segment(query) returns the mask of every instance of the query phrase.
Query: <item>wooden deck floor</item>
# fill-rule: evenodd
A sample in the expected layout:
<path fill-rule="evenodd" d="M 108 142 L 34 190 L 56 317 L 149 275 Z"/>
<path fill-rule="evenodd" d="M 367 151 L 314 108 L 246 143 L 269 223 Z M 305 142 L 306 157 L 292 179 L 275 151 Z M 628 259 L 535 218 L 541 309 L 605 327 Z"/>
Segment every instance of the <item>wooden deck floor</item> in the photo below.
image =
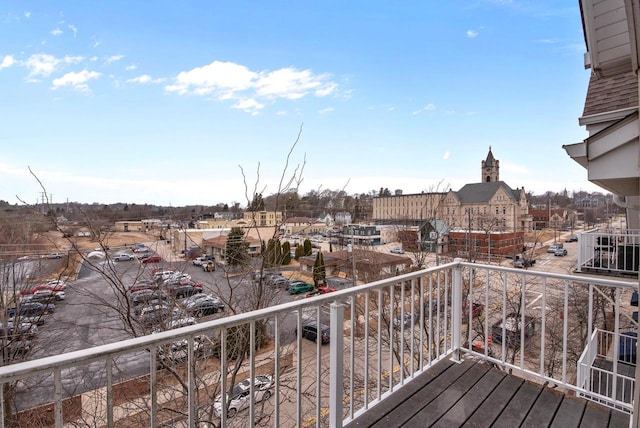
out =
<path fill-rule="evenodd" d="M 586 400 L 563 394 L 558 391 L 527 381 L 494 368 L 468 360 L 460 364 L 444 360 L 350 423 L 346 428 L 367 427 L 438 427 L 442 428 L 465 427 L 556 427 L 560 428 L 581 427 L 629 427 L 629 415 L 602 406 Z"/>

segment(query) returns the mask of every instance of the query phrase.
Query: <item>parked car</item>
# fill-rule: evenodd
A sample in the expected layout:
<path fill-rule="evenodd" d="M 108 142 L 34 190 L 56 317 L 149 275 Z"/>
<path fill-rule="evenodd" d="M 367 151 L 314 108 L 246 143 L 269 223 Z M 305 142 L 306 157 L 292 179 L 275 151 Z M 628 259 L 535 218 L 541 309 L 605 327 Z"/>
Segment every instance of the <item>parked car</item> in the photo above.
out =
<path fill-rule="evenodd" d="M 158 345 L 156 354 L 157 358 L 158 368 L 174 367 L 187 361 L 188 357 L 188 339 L 184 339 L 159 346 Z M 194 358 L 201 358 L 205 355 L 206 343 L 206 338 L 203 336 L 194 337 Z"/>
<path fill-rule="evenodd" d="M 114 260 L 114 261 L 118 262 L 123 261 L 129 261 L 134 260 L 134 259 L 133 255 L 126 253 L 123 253 L 115 255 Z"/>
<path fill-rule="evenodd" d="M 54 291 L 50 289 L 37 289 L 32 295 L 22 296 L 27 300 L 33 302 L 49 303 L 54 301 L 58 301 L 65 300 L 66 296 L 65 291 Z"/>
<path fill-rule="evenodd" d="M 535 259 L 528 259 L 520 257 L 521 258 L 517 258 L 514 262 L 514 267 L 519 268 L 524 268 L 533 266 L 535 263 Z"/>
<path fill-rule="evenodd" d="M 318 295 L 326 294 L 328 293 L 337 291 L 337 289 L 331 287 L 325 286 L 321 286 L 316 289 L 309 292 L 306 296 L 307 297 L 312 297 Z"/>
<path fill-rule="evenodd" d="M 492 325 L 491 334 L 493 342 L 500 344 L 504 342 L 508 347 L 519 348 L 521 344 L 521 316 L 514 313 L 509 313 L 506 317 L 503 322 L 502 318 Z M 525 347 L 535 333 L 535 319 L 531 317 L 525 316 L 525 324 L 524 333 Z"/>
<path fill-rule="evenodd" d="M 288 288 L 288 292 L 293 295 L 294 294 L 298 294 L 308 292 L 314 289 L 314 285 L 301 281 L 294 281 L 294 282 L 290 284 Z"/>
<path fill-rule="evenodd" d="M 55 252 L 47 255 L 47 258 L 50 259 L 58 259 L 64 257 L 64 253 L 60 252 Z"/>
<path fill-rule="evenodd" d="M 0 355 L 4 356 L 6 362 L 23 359 L 29 352 L 32 347 L 31 340 L 24 338 L 20 338 L 10 337 L 5 340 L 4 338 L 0 338 Z"/>
<path fill-rule="evenodd" d="M 153 279 L 157 281 L 163 281 L 167 279 L 176 272 L 174 269 L 160 269 L 156 270 L 154 269 L 153 275 Z"/>
<path fill-rule="evenodd" d="M 14 322 L 27 322 L 39 326 L 44 324 L 46 315 L 53 313 L 55 310 L 55 305 L 51 303 L 47 304 L 36 302 L 22 302 L 18 307 L 14 307 L 7 309 L 8 318 L 14 320 Z"/>
<path fill-rule="evenodd" d="M 390 250 L 391 253 L 396 254 L 404 254 L 405 252 L 403 248 L 394 248 Z"/>
<path fill-rule="evenodd" d="M 554 251 L 554 255 L 557 256 L 565 256 L 568 254 L 566 249 L 562 248 L 558 248 Z"/>
<path fill-rule="evenodd" d="M 414 315 L 412 312 L 408 311 L 406 312 L 405 312 L 403 317 L 399 316 L 395 318 L 394 317 L 393 324 L 394 328 L 399 329 L 404 325 L 404 327 L 410 327 L 413 321 L 416 325 L 418 322 L 418 314 Z"/>
<path fill-rule="evenodd" d="M 563 244 L 561 243 L 554 243 L 550 245 L 547 250 L 547 253 L 555 253 L 556 249 L 561 248 L 563 248 Z"/>
<path fill-rule="evenodd" d="M 322 345 L 330 342 L 330 330 L 329 326 L 323 324 L 319 324 L 315 321 L 311 320 L 303 323 L 302 328 L 302 337 L 312 341 L 316 342 L 320 335 Z M 297 337 L 297 328 L 295 331 Z"/>
<path fill-rule="evenodd" d="M 48 283 L 42 283 L 44 284 L 39 284 L 31 288 L 21 290 L 20 293 L 22 295 L 30 295 L 36 293 L 37 291 L 44 290 L 56 293 L 60 292 L 64 294 L 64 290 L 66 289 L 66 285 L 62 286 L 59 285 L 55 286 Z"/>
<path fill-rule="evenodd" d="M 38 331 L 38 327 L 35 323 L 20 321 L 8 320 L 6 326 L 6 330 L 0 329 L 0 336 L 6 336 L 9 340 L 13 339 L 22 338 L 30 340 L 33 339 Z"/>
<path fill-rule="evenodd" d="M 240 411 L 249 407 L 251 400 L 251 380 L 248 378 L 234 385 L 227 397 L 229 404 L 227 411 L 227 417 L 232 418 Z M 257 375 L 254 379 L 254 394 L 253 398 L 254 402 L 259 402 L 267 400 L 271 397 L 271 389 L 273 385 L 273 380 L 271 376 L 267 375 Z M 217 396 L 214 402 L 214 411 L 217 417 L 221 417 L 222 415 L 224 404 L 221 396 Z"/>
<path fill-rule="evenodd" d="M 578 241 L 578 237 L 575 235 L 573 235 L 565 239 L 565 242 L 568 243 L 572 242 L 576 242 Z"/>
<path fill-rule="evenodd" d="M 129 286 L 128 291 L 131 293 L 143 290 L 153 290 L 158 289 L 158 285 L 152 280 L 139 280 Z"/>
<path fill-rule="evenodd" d="M 191 296 L 195 294 L 203 292 L 203 285 L 199 283 L 189 280 L 183 280 L 177 283 L 173 283 L 173 282 L 163 285 L 163 289 L 169 294 L 174 296 L 179 299 Z"/>
<path fill-rule="evenodd" d="M 67 284 L 64 280 L 58 279 L 55 279 L 47 281 L 46 285 L 52 287 L 53 287 L 54 291 L 63 291 L 67 288 Z"/>
<path fill-rule="evenodd" d="M 205 272 L 212 272 L 216 270 L 215 262 L 210 260 L 202 264 L 202 267 Z"/>
<path fill-rule="evenodd" d="M 167 296 L 160 290 L 145 289 L 137 291 L 130 294 L 130 300 L 133 306 L 136 306 L 144 304 L 148 304 L 152 301 L 167 301 Z"/>
<path fill-rule="evenodd" d="M 158 255 L 153 255 L 151 256 L 144 257 L 141 259 L 141 263 L 156 263 L 161 261 L 162 260 L 160 256 Z"/>
<path fill-rule="evenodd" d="M 225 306 L 222 302 L 218 297 L 204 294 L 197 295 L 203 298 L 196 299 L 183 304 L 186 311 L 193 316 L 198 317 L 206 316 L 217 313 L 224 310 Z"/>
<path fill-rule="evenodd" d="M 480 303 L 476 302 L 473 302 L 471 306 L 471 314 L 472 318 L 475 318 L 481 316 L 484 310 L 484 305 Z M 470 307 L 468 303 L 463 306 L 462 314 L 463 322 L 465 322 L 468 320 L 469 316 Z"/>
<path fill-rule="evenodd" d="M 162 322 L 163 321 L 170 319 L 173 312 L 173 310 L 165 304 L 157 304 L 144 307 L 140 312 L 138 316 L 139 321 L 147 326 L 151 326 Z"/>

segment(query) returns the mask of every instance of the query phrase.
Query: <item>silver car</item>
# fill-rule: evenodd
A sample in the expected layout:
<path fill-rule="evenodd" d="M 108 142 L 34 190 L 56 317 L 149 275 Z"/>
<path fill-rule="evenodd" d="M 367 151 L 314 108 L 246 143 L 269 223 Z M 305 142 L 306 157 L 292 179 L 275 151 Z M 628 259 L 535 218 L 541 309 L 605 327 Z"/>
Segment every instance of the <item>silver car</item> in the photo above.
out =
<path fill-rule="evenodd" d="M 251 398 L 250 393 L 251 380 L 247 378 L 236 384 L 229 393 L 231 395 L 230 400 L 227 417 L 233 417 L 240 411 L 249 407 Z M 256 375 L 254 381 L 254 398 L 255 402 L 259 402 L 270 399 L 271 394 L 271 389 L 273 385 L 273 380 L 271 376 L 267 375 Z M 221 396 L 217 396 L 214 405 L 214 411 L 217 417 L 221 417 L 223 405 Z"/>

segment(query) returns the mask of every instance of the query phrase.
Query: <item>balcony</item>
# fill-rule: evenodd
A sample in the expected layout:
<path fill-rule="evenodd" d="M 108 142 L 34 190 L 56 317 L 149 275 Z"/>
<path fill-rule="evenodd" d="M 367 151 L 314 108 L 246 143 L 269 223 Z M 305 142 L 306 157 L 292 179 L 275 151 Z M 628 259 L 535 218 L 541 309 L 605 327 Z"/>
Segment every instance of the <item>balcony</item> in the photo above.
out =
<path fill-rule="evenodd" d="M 637 278 L 640 258 L 640 231 L 635 230 L 608 229 L 594 229 L 579 235 L 578 256 L 578 272 L 593 273 L 616 276 Z"/>
<path fill-rule="evenodd" d="M 94 426 L 333 426 L 369 426 L 377 422 L 394 425 L 424 420 L 456 426 L 467 420 L 500 421 L 527 420 L 532 423 L 552 416 L 556 424 L 574 418 L 587 418 L 597 426 L 625 425 L 634 409 L 630 399 L 634 385 L 635 360 L 627 359 L 628 333 L 638 328 L 626 304 L 637 285 L 622 281 L 526 271 L 497 266 L 468 263 L 457 260 L 452 263 L 316 297 L 61 355 L 0 367 L 1 426 L 64 426 L 71 424 Z M 329 325 L 330 344 L 308 341 L 307 321 Z M 144 373 L 131 373 L 125 369 L 134 360 L 143 362 Z M 470 400 L 475 402 L 473 415 L 464 412 Z M 47 404 L 28 409 L 38 398 Z M 244 388 L 231 386 L 249 378 Z"/>

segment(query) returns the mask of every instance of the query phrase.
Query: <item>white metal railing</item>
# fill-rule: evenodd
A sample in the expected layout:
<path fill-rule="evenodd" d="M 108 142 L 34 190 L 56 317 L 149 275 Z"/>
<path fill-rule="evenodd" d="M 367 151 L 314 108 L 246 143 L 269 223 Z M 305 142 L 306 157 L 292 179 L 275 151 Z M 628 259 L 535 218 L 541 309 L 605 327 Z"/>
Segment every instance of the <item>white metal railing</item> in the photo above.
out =
<path fill-rule="evenodd" d="M 596 329 L 591 336 L 589 343 L 578 362 L 578 376 L 577 385 L 584 391 L 581 395 L 617 409 L 624 410 L 631 410 L 635 380 L 636 352 L 637 344 L 637 329 L 627 332 L 616 333 L 599 329 Z"/>
<path fill-rule="evenodd" d="M 595 229 L 579 234 L 578 251 L 578 264 L 577 271 L 582 272 L 592 272 L 628 275 L 637 275 L 640 262 L 640 231 L 623 229 Z"/>
<path fill-rule="evenodd" d="M 592 378 L 596 372 L 588 362 L 578 364 L 581 355 L 593 361 L 598 354 L 594 336 L 603 327 L 612 332 L 613 349 L 618 349 L 620 332 L 636 327 L 620 302 L 636 287 L 626 282 L 520 270 L 497 266 L 467 263 L 458 259 L 452 263 L 290 303 L 57 356 L 0 367 L 0 400 L 8 405 L 0 407 L 2 426 L 11 415 L 4 413 L 16 405 L 15 397 L 29 397 L 36 385 L 49 396 L 56 427 L 80 418 L 86 425 L 111 426 L 124 418 L 136 418 L 137 424 L 152 426 L 185 424 L 191 427 L 215 419 L 222 426 L 231 426 L 236 422 L 246 426 L 342 426 L 364 413 L 444 358 L 461 359 L 470 354 L 542 382 L 548 382 L 630 413 L 627 385 L 622 385 L 623 396 L 616 393 L 619 383 L 626 382 L 615 358 L 608 382 L 612 397 L 593 390 L 583 380 L 582 369 Z M 247 377 L 250 381 L 246 408 L 231 400 L 227 411 L 214 412 L 213 401 L 228 402 L 231 385 Z M 308 320 L 330 326 L 330 345 L 325 347 L 320 339 L 314 344 L 303 337 Z M 184 361 L 166 362 L 167 346 L 186 341 Z M 121 366 L 135 358 L 143 359 L 144 373 L 127 373 Z M 263 373 L 273 377 L 273 386 L 263 388 L 253 381 Z M 78 395 L 77 386 L 89 378 L 95 387 Z M 216 351 L 201 352 L 206 341 Z M 240 343 L 248 344 L 239 353 L 235 347 Z M 64 413 L 69 406 L 76 406 L 75 412 Z"/>

